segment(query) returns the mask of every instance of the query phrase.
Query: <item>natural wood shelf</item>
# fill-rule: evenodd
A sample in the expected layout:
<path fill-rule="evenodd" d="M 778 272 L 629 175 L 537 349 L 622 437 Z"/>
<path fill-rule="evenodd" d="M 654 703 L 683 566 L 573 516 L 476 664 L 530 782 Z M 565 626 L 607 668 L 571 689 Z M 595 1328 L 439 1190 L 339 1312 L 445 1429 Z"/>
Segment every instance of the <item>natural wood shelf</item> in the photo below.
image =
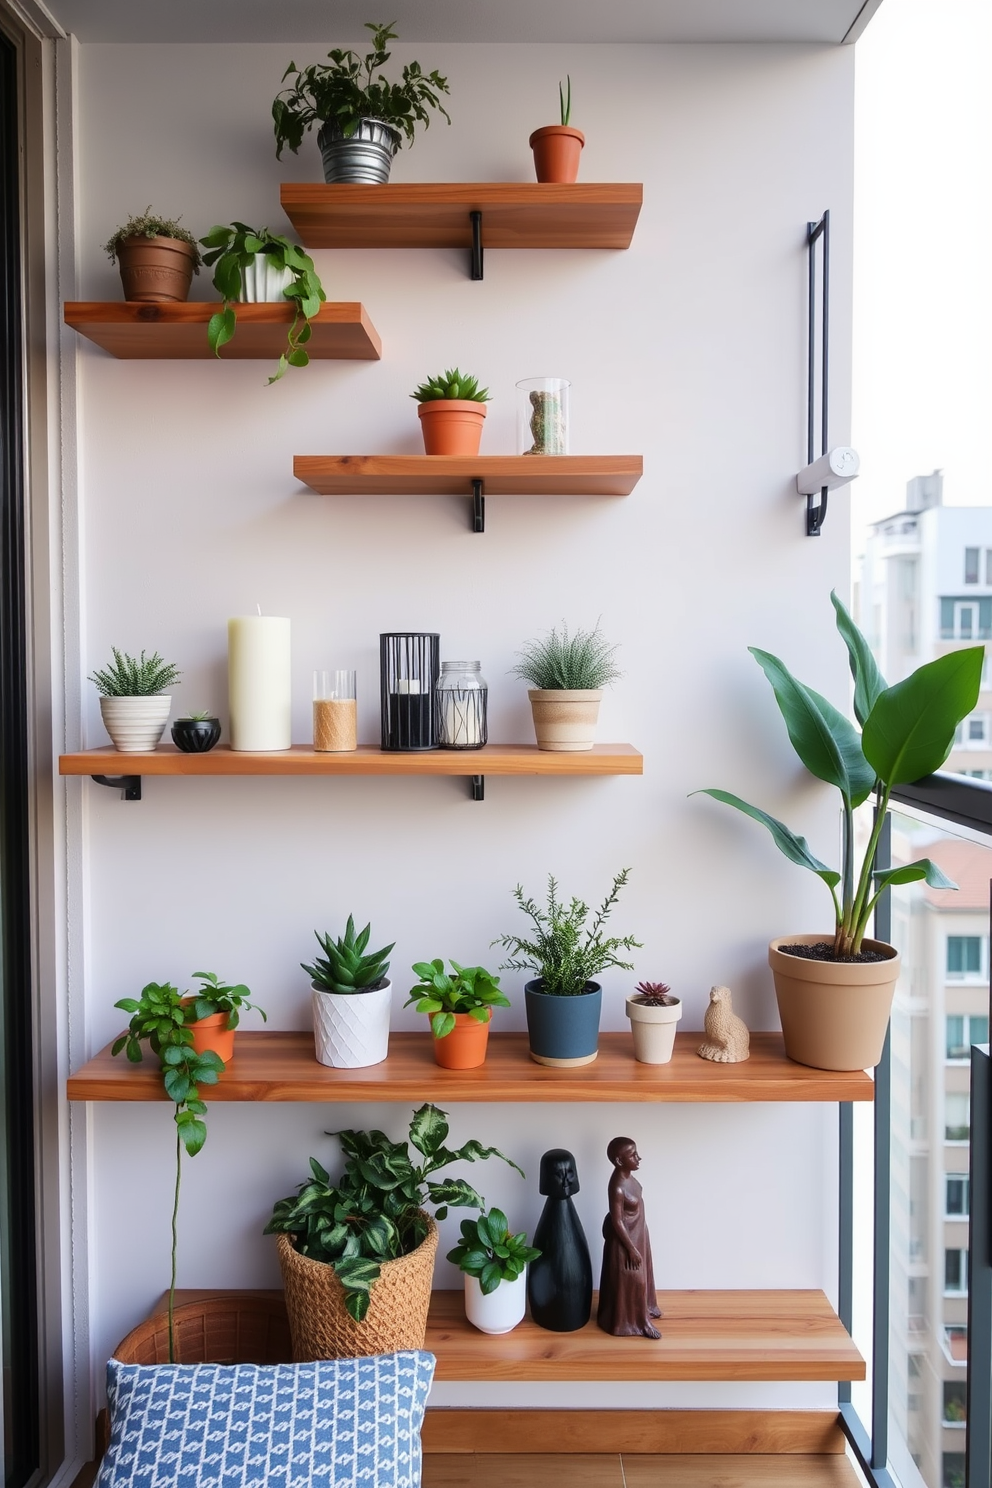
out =
<path fill-rule="evenodd" d="M 593 1450 L 585 1455 L 567 1455 L 567 1434 L 559 1440 L 559 1455 L 551 1455 L 544 1450 L 527 1453 L 472 1453 L 465 1455 L 423 1452 L 422 1488 L 544 1488 L 549 1482 L 564 1481 L 571 1488 L 860 1488 L 862 1480 L 846 1457 L 811 1454 L 786 1456 L 759 1454 L 636 1454 L 625 1448 L 620 1454 L 610 1455 Z"/>
<path fill-rule="evenodd" d="M 588 495 L 621 497 L 630 494 L 643 472 L 643 457 L 634 455 L 598 456 L 461 456 L 306 455 L 294 457 L 294 476 L 320 495 L 453 494 L 471 496 L 473 479 L 484 481 L 484 495 Z"/>
<path fill-rule="evenodd" d="M 283 208 L 306 248 L 469 248 L 472 243 L 471 211 L 482 213 L 481 232 L 483 248 L 549 248 L 624 249 L 629 247 L 642 202 L 642 185 L 626 183 L 560 185 L 556 184 L 490 182 L 486 183 L 428 183 L 365 185 L 282 184 L 280 194 Z"/>
<path fill-rule="evenodd" d="M 866 1072 L 821 1071 L 794 1063 L 786 1057 L 780 1033 L 753 1033 L 750 1058 L 742 1064 L 718 1064 L 698 1058 L 699 1033 L 678 1033 L 674 1057 L 669 1065 L 655 1066 L 635 1062 L 630 1033 L 602 1033 L 596 1062 L 576 1069 L 553 1069 L 530 1060 L 524 1033 L 492 1033 L 486 1063 L 476 1070 L 446 1070 L 436 1065 L 428 1032 L 392 1033 L 387 1061 L 365 1069 L 333 1070 L 315 1061 L 313 1033 L 240 1029 L 233 1062 L 207 1094 L 209 1101 L 339 1102 L 479 1103 L 484 1102 L 824 1102 L 872 1100 L 874 1083 Z M 144 1101 L 165 1099 L 156 1060 L 148 1055 L 140 1066 L 111 1055 L 109 1045 L 67 1080 L 68 1099 Z"/>
<path fill-rule="evenodd" d="M 65 323 L 118 359 L 213 359 L 206 335 L 207 321 L 221 306 L 217 303 L 67 302 L 64 307 Z M 312 334 L 306 348 L 312 359 L 377 360 L 381 358 L 381 340 L 360 302 L 325 303 L 311 323 Z M 278 356 L 286 349 L 286 327 L 292 322 L 294 310 L 288 302 L 276 303 L 246 303 L 237 305 L 237 328 L 233 340 L 220 349 L 222 359 L 265 359 Z"/>

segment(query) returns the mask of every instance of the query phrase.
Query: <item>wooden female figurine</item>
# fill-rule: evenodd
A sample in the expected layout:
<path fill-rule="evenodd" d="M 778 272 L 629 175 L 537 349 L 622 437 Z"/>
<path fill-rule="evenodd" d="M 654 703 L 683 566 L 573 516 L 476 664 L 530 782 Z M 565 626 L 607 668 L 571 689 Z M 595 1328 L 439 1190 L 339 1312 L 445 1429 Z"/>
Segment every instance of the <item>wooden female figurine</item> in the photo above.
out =
<path fill-rule="evenodd" d="M 617 1136 L 608 1146 L 607 1155 L 614 1168 L 608 1183 L 609 1212 L 603 1224 L 604 1248 L 597 1323 L 605 1331 L 616 1336 L 643 1336 L 656 1339 L 662 1337 L 650 1320 L 661 1316 L 657 1303 L 650 1240 L 646 1224 L 641 1185 L 633 1175 L 641 1164 L 633 1139 Z"/>
<path fill-rule="evenodd" d="M 582 1328 L 590 1319 L 592 1294 L 592 1268 L 587 1242 L 571 1196 L 579 1191 L 575 1159 L 566 1149 L 551 1149 L 542 1156 L 540 1168 L 540 1191 L 547 1199 L 534 1235 L 534 1244 L 542 1253 L 529 1267 L 527 1288 L 532 1318 L 540 1327 L 557 1332 L 570 1332 Z"/>

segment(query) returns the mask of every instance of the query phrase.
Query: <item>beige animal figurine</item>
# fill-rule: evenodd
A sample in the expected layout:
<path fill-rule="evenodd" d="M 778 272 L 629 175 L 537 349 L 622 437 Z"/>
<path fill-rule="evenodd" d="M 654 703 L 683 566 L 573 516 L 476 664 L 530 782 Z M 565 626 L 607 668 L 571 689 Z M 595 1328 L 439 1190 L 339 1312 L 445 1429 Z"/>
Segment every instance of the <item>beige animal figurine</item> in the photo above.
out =
<path fill-rule="evenodd" d="M 749 1031 L 742 1019 L 732 1011 L 732 991 L 726 986 L 712 986 L 710 993 L 710 1001 L 704 1019 L 705 1040 L 696 1050 L 700 1057 L 716 1062 L 729 1063 L 743 1062 L 749 1058 Z"/>

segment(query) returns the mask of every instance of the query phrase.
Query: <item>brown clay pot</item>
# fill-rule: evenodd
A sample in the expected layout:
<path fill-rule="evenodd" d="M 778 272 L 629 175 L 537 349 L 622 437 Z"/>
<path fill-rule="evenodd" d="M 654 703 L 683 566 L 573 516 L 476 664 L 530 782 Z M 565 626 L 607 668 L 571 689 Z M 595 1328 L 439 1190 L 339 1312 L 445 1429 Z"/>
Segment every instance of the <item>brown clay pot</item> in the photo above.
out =
<path fill-rule="evenodd" d="M 486 412 L 486 404 L 471 400 L 438 399 L 418 404 L 418 412 L 424 437 L 425 453 L 429 455 L 472 456 L 478 455 Z"/>
<path fill-rule="evenodd" d="M 547 183 L 570 184 L 576 181 L 579 168 L 581 152 L 584 145 L 584 134 L 568 125 L 549 125 L 536 130 L 530 137 L 529 143 L 533 151 L 535 168 L 538 182 Z"/>
<path fill-rule="evenodd" d="M 150 238 L 139 236 L 125 239 L 118 246 L 116 254 L 120 270 L 125 300 L 135 302 L 184 302 L 187 298 L 192 278 L 195 252 L 193 246 L 181 240 L 165 237 Z"/>
<path fill-rule="evenodd" d="M 490 1020 L 481 1023 L 467 1013 L 455 1013 L 455 1028 L 442 1038 L 433 1038 L 435 1061 L 439 1066 L 450 1069 L 468 1069 L 480 1066 L 485 1062 L 489 1032 Z"/>
<path fill-rule="evenodd" d="M 876 1067 L 881 1057 L 900 963 L 899 952 L 884 942 L 864 939 L 863 949 L 881 952 L 887 959 L 872 963 L 814 961 L 790 955 L 779 949 L 782 945 L 832 940 L 832 933 L 793 935 L 773 939 L 769 947 L 769 962 L 773 975 L 787 1056 L 797 1062 L 816 1068 L 846 1071 Z"/>
<path fill-rule="evenodd" d="M 224 1011 L 190 1024 L 193 1040 L 193 1049 L 199 1055 L 209 1051 L 215 1052 L 227 1066 L 234 1057 L 235 1030 L 228 1028 L 228 1014 Z"/>

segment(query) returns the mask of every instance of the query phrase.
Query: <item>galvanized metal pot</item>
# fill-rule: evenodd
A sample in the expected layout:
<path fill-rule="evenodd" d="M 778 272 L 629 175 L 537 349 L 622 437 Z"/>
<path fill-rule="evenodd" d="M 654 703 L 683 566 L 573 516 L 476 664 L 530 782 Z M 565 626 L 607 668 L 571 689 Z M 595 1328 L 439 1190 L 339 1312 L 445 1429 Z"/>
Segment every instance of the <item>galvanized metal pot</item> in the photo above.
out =
<path fill-rule="evenodd" d="M 353 135 L 345 137 L 336 121 L 327 121 L 318 133 L 317 140 L 321 151 L 325 183 L 382 184 L 388 182 L 392 160 L 400 146 L 401 136 L 399 131 L 380 120 L 362 118 Z"/>

